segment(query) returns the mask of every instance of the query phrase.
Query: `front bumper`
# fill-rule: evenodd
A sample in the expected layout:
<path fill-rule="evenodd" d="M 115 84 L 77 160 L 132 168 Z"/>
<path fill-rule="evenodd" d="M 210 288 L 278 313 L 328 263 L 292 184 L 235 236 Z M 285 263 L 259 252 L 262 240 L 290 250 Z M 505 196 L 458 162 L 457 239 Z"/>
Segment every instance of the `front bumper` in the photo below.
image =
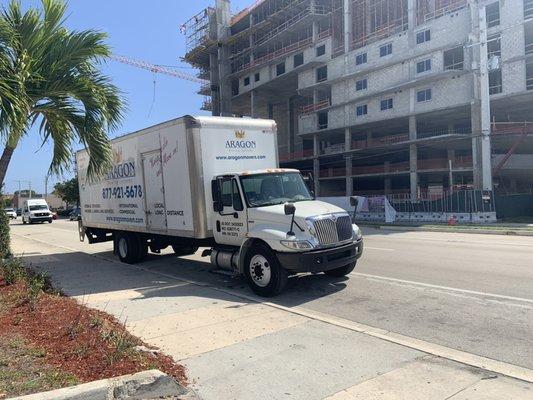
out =
<path fill-rule="evenodd" d="M 314 273 L 328 271 L 345 266 L 354 262 L 362 256 L 363 250 L 363 238 L 358 241 L 338 247 L 331 248 L 323 250 L 318 250 L 307 252 L 296 252 L 292 253 L 284 252 L 276 252 L 280 265 L 290 272 L 298 273 L 299 272 L 310 272 Z"/>
<path fill-rule="evenodd" d="M 53 219 L 53 216 L 51 215 L 47 216 L 29 216 L 29 219 L 31 219 L 31 221 L 48 221 Z"/>

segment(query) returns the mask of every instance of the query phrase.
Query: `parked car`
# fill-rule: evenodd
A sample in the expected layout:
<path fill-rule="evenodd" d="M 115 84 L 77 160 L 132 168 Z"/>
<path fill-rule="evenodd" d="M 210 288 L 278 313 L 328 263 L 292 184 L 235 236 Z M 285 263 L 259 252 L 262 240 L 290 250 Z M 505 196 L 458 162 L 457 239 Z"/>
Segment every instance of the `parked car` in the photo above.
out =
<path fill-rule="evenodd" d="M 69 220 L 72 221 L 77 221 L 81 220 L 81 210 L 79 207 L 72 210 L 69 215 Z"/>
<path fill-rule="evenodd" d="M 22 214 L 22 208 L 17 208 L 16 212 L 17 216 L 21 216 Z"/>
<path fill-rule="evenodd" d="M 17 217 L 17 212 L 12 208 L 5 208 L 4 211 L 10 219 L 16 219 Z"/>

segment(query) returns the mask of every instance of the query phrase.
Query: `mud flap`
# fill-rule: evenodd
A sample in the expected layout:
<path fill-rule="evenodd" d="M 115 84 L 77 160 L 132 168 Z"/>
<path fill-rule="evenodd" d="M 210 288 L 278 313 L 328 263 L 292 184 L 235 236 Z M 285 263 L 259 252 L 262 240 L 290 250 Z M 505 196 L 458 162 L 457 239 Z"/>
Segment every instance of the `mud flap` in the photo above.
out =
<path fill-rule="evenodd" d="M 80 242 L 84 242 L 85 236 L 85 228 L 83 225 L 82 220 L 78 220 L 78 230 Z"/>

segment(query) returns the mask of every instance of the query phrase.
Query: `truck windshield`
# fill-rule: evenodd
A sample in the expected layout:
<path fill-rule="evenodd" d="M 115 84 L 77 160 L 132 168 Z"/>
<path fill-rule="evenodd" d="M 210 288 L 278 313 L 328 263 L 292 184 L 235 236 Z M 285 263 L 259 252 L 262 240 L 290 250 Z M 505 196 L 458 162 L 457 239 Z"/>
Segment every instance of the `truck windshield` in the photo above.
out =
<path fill-rule="evenodd" d="M 249 207 L 257 207 L 280 204 L 287 202 L 295 202 L 309 200 L 314 200 L 305 184 L 299 172 L 289 172 L 287 173 L 272 173 L 244 176 L 240 177 L 245 197 Z"/>
<path fill-rule="evenodd" d="M 45 205 L 30 205 L 29 208 L 30 211 L 45 210 L 46 210 L 49 208 Z"/>

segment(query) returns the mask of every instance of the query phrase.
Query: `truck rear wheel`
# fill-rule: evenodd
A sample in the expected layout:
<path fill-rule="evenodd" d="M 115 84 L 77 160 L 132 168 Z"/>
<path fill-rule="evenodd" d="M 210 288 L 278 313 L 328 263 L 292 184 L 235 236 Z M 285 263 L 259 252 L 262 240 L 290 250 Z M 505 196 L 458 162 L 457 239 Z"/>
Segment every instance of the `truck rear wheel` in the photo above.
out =
<path fill-rule="evenodd" d="M 133 264 L 140 260 L 142 251 L 136 236 L 135 234 L 125 233 L 120 233 L 116 239 L 117 251 L 120 261 L 130 264 Z"/>
<path fill-rule="evenodd" d="M 347 275 L 352 272 L 355 269 L 356 265 L 356 261 L 352 263 L 342 267 L 337 268 L 332 270 L 326 271 L 324 273 L 329 276 L 334 277 L 343 277 Z"/>
<path fill-rule="evenodd" d="M 174 252 L 177 256 L 184 256 L 194 254 L 198 249 L 198 247 L 196 246 L 172 245 L 172 248 Z"/>
<path fill-rule="evenodd" d="M 249 285 L 253 292 L 260 296 L 267 297 L 275 296 L 283 291 L 288 281 L 288 273 L 280 264 L 274 253 L 266 245 L 260 244 L 251 246 L 246 255 L 244 268 L 246 277 Z"/>

